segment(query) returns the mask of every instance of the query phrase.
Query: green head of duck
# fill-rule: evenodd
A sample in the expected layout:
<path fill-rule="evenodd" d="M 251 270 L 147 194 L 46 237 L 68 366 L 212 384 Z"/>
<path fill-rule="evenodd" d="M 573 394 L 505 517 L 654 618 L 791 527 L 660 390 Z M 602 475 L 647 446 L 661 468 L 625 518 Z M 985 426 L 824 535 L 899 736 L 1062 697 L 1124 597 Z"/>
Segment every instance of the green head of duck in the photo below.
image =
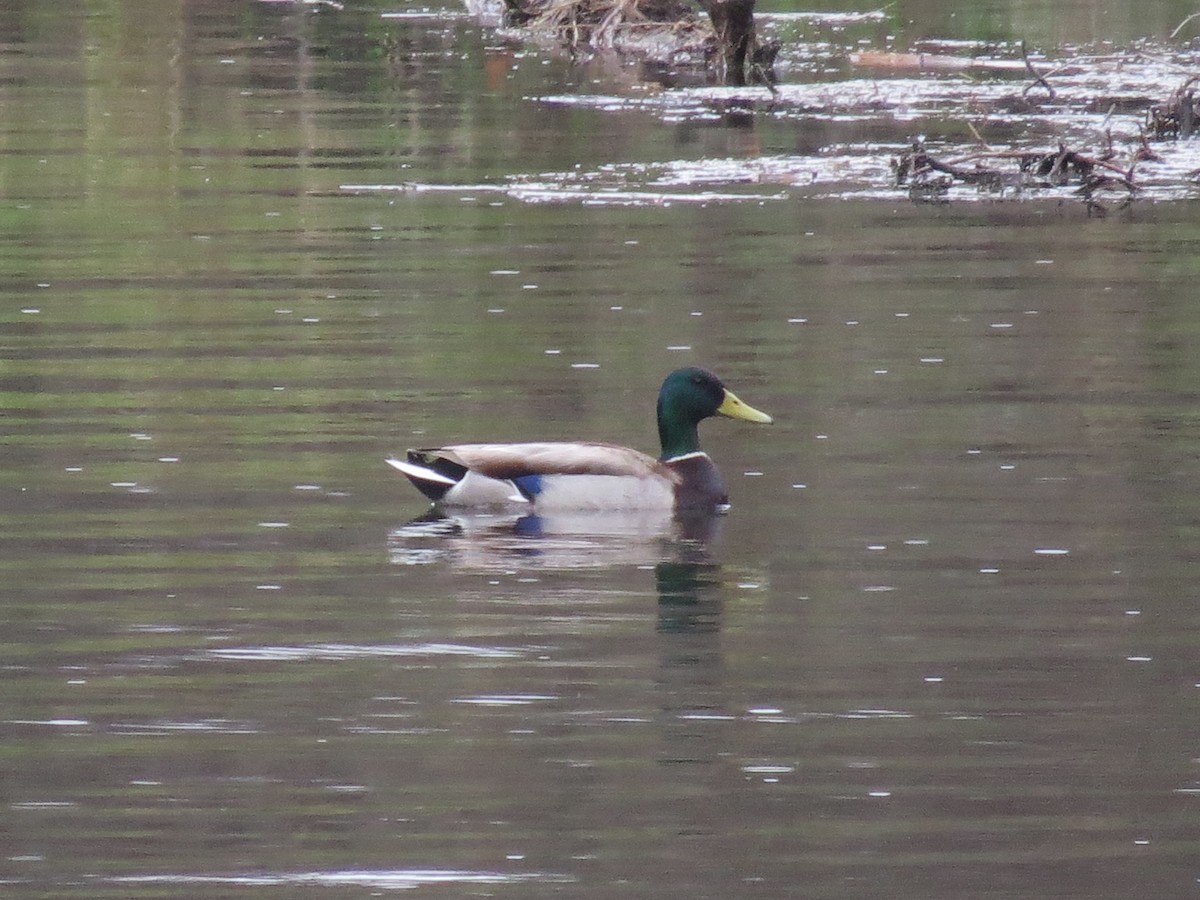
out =
<path fill-rule="evenodd" d="M 715 374 L 697 367 L 688 367 L 673 371 L 664 380 L 658 397 L 657 414 L 662 459 L 668 460 L 699 451 L 698 423 L 715 414 L 760 424 L 771 424 L 773 418 L 742 401 L 726 387 Z"/>

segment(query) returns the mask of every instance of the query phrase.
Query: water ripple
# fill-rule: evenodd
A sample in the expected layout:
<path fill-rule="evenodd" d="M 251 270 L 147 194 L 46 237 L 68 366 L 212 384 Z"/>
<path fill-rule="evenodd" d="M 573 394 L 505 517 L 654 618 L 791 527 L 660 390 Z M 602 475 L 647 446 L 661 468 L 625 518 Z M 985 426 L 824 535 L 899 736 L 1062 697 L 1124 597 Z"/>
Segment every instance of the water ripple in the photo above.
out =
<path fill-rule="evenodd" d="M 223 719 L 208 719 L 196 721 L 177 720 L 171 721 L 162 720 L 145 723 L 115 723 L 108 729 L 113 733 L 135 736 L 158 735 L 183 732 L 227 734 L 253 734 L 260 733 L 262 729 L 257 725 L 249 722 Z"/>
<path fill-rule="evenodd" d="M 204 657 L 212 659 L 266 661 L 340 660 L 358 658 L 442 655 L 471 657 L 489 659 L 509 659 L 523 657 L 524 651 L 508 648 L 439 643 L 385 645 L 319 644 L 303 646 L 258 646 L 221 648 L 205 651 Z"/>
<path fill-rule="evenodd" d="M 561 178 L 533 179 L 528 176 L 515 176 L 510 184 L 434 184 L 430 183 L 364 184 L 340 184 L 341 191 L 356 193 L 455 193 L 467 195 L 482 194 L 503 194 L 527 203 L 553 203 L 576 202 L 591 206 L 649 207 L 668 206 L 674 203 L 698 204 L 752 202 L 787 199 L 788 195 L 782 192 L 739 192 L 704 190 L 654 189 L 621 189 L 605 183 L 586 184 L 566 180 L 571 173 L 564 173 Z"/>
<path fill-rule="evenodd" d="M 225 875 L 195 874 L 162 874 L 112 877 L 105 881 L 115 884 L 163 884 L 186 885 L 223 884 L 247 886 L 314 885 L 319 886 L 351 886 L 390 890 L 409 889 L 427 885 L 446 884 L 514 884 L 535 882 L 548 883 L 569 883 L 577 880 L 572 876 L 556 873 L 510 873 L 487 871 L 440 869 L 405 869 L 401 870 L 350 870 L 323 872 L 283 873 L 252 873 Z"/>

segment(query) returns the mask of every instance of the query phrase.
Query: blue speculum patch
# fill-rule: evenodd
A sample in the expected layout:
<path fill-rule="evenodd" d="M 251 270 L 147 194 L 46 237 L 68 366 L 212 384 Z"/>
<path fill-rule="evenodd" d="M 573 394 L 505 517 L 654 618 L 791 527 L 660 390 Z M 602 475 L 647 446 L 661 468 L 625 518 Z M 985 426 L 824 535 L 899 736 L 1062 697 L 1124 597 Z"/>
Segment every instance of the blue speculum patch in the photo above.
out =
<path fill-rule="evenodd" d="M 535 497 L 542 492 L 544 487 L 543 480 L 543 476 L 539 474 L 533 474 L 512 479 L 514 483 L 522 493 L 531 498 Z"/>

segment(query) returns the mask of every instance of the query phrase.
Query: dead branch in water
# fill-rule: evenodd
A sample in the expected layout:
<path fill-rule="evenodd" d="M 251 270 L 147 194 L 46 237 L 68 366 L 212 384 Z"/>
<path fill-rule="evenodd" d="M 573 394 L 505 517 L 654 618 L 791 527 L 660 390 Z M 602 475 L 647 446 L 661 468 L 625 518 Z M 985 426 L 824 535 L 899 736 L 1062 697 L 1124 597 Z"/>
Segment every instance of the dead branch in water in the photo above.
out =
<path fill-rule="evenodd" d="M 1164 103 L 1152 105 L 1147 111 L 1146 128 L 1153 139 L 1187 139 L 1200 127 L 1200 101 L 1195 97 L 1194 87 L 1200 80 L 1200 76 L 1192 75 L 1173 91 Z"/>
<path fill-rule="evenodd" d="M 1039 85 L 1047 91 L 1049 100 L 1053 101 L 1057 95 L 1053 87 L 1046 81 L 1045 77 L 1036 70 L 1030 61 L 1027 52 L 1025 43 L 1022 39 L 1020 43 L 1020 48 L 1022 56 L 1022 61 L 1025 67 L 1034 80 L 1034 84 L 1027 86 L 1023 92 L 1023 96 L 1027 96 L 1029 92 L 1035 85 Z"/>
<path fill-rule="evenodd" d="M 985 190 L 996 191 L 1059 187 L 1077 183 L 1077 192 L 1091 207 L 1098 204 L 1097 195 L 1117 192 L 1127 203 L 1138 189 L 1134 179 L 1134 169 L 1138 161 L 1147 158 L 1137 151 L 1125 169 L 1101 155 L 1096 156 L 1070 149 L 1063 145 L 1048 151 L 978 151 L 953 160 L 940 159 L 928 153 L 921 144 L 914 144 L 913 148 L 891 162 L 897 186 L 907 186 L 911 197 L 919 200 L 942 199 L 954 184 L 973 185 Z"/>
<path fill-rule="evenodd" d="M 1175 29 L 1171 33 L 1169 38 L 1173 40 L 1178 37 L 1179 33 L 1192 21 L 1198 17 L 1200 17 L 1200 12 L 1196 12 L 1185 17 Z"/>

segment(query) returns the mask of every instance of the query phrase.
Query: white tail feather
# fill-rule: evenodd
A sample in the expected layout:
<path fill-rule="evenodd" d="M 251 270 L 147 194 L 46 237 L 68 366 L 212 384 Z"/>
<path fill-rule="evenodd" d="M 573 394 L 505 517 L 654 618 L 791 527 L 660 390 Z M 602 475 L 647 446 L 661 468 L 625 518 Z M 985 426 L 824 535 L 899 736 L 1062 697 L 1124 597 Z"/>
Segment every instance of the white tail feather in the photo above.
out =
<path fill-rule="evenodd" d="M 411 478 L 452 486 L 458 483 L 455 480 L 426 467 L 415 465 L 411 463 L 393 458 L 387 458 L 386 463 Z"/>

